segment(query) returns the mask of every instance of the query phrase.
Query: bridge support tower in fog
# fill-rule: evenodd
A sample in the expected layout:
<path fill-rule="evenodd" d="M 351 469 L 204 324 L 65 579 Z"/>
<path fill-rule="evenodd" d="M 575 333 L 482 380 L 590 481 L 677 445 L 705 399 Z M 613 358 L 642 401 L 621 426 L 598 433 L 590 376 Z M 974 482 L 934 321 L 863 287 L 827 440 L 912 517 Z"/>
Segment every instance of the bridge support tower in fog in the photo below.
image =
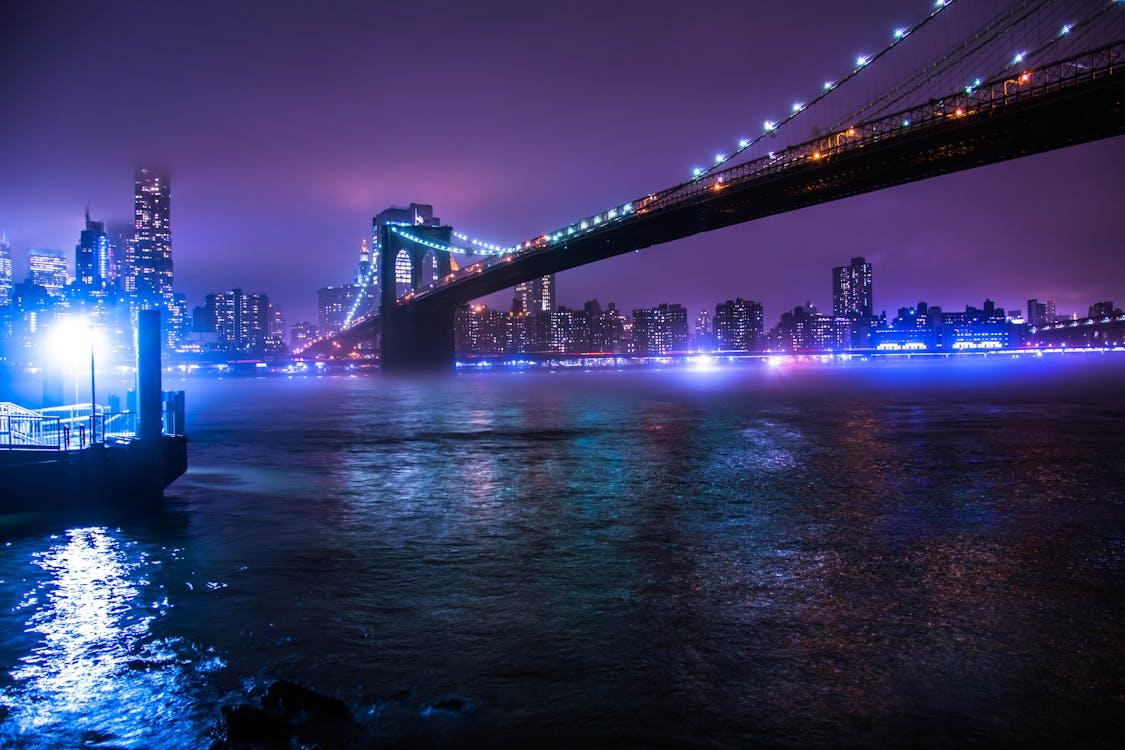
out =
<path fill-rule="evenodd" d="M 413 304 L 410 292 L 401 300 L 396 297 L 400 284 L 405 282 L 405 270 L 409 267 L 409 285 L 411 293 L 447 276 L 452 270 L 450 254 L 405 239 L 393 231 L 391 225 L 384 225 L 379 228 L 382 251 L 380 255 L 380 334 L 381 368 L 388 370 L 447 369 L 454 365 L 454 304 L 443 304 L 439 299 L 422 304 Z M 419 226 L 410 226 L 411 236 L 445 247 L 450 246 L 452 229 L 448 226 Z"/>

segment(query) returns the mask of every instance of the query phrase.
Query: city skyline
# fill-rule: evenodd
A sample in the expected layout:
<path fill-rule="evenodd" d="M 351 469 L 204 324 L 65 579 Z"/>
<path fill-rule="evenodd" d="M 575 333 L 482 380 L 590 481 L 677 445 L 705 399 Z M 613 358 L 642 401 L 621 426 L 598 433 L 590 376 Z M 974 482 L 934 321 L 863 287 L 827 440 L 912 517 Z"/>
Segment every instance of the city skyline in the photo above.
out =
<path fill-rule="evenodd" d="M 911 20 L 927 6 L 879 2 L 851 12 L 843 21 L 801 18 L 809 58 L 757 27 L 744 39 L 720 23 L 729 9 L 714 3 L 701 9 L 651 6 L 660 30 L 629 40 L 630 7 L 599 9 L 597 24 L 585 24 L 580 12 L 523 9 L 506 14 L 498 27 L 443 22 L 434 32 L 432 59 L 391 86 L 382 79 L 369 49 L 337 14 L 283 13 L 243 40 L 253 14 L 216 10 L 221 21 L 202 29 L 175 9 L 160 9 L 144 21 L 120 4 L 74 28 L 48 12 L 15 17 L 4 32 L 6 68 L 27 71 L 4 86 L 11 115 L 2 126 L 2 155 L 11 167 L 0 194 L 0 229 L 7 231 L 19 267 L 31 247 L 71 248 L 82 227 L 84 207 L 109 224 L 128 214 L 128 172 L 145 156 L 167 165 L 174 179 L 176 285 L 195 305 L 206 293 L 238 287 L 269 293 L 293 321 L 315 319 L 316 288 L 349 281 L 372 216 L 387 205 L 426 201 L 455 229 L 498 242 L 512 242 L 622 199 L 675 182 L 694 163 L 831 72 L 829 59 L 845 66 L 855 48 L 872 48 L 894 24 Z M 1035 297 L 1055 299 L 1060 312 L 1081 312 L 1092 300 L 1119 297 L 1121 224 L 1111 204 L 1125 143 L 1119 138 L 867 195 L 690 238 L 559 275 L 559 302 L 574 307 L 593 297 L 631 308 L 677 298 L 693 313 L 723 298 L 760 299 L 770 316 L 806 301 L 831 309 L 830 285 L 809 286 L 812 273 L 852 256 L 865 256 L 881 269 L 874 309 L 889 312 L 923 298 L 952 309 L 991 296 L 1008 308 Z M 358 96 L 378 81 L 407 112 L 418 108 L 427 73 L 445 73 L 438 91 L 454 114 L 469 105 L 461 76 L 491 81 L 473 118 L 409 116 L 410 129 Z M 132 69 L 112 45 L 84 67 L 90 79 L 79 90 L 63 76 L 65 59 L 98 40 L 141 39 L 142 52 L 155 44 L 145 33 L 163 21 L 178 23 L 159 71 Z M 576 68 L 535 60 L 516 71 L 501 53 L 503 37 L 534 31 L 591 51 Z M 308 27 L 306 46 L 324 54 L 310 71 L 274 70 L 235 55 L 286 37 L 299 22 Z M 156 77 L 174 89 L 143 129 L 127 117 L 133 106 L 122 94 Z M 93 95 L 107 118 L 61 134 L 49 115 L 56 99 L 90 103 Z M 392 9 L 373 32 L 388 55 L 405 42 L 384 29 L 424 22 L 419 10 Z M 546 92 L 587 99 L 596 119 L 532 106 Z M 483 49 L 470 51 L 462 74 L 449 74 L 452 37 L 476 32 Z M 264 117 L 300 95 L 323 104 L 320 116 Z M 718 59 L 700 59 L 678 35 L 706 26 Z M 215 59 L 202 73 L 189 65 L 189 33 L 211 45 Z M 32 65 L 30 55 L 49 33 L 66 54 Z M 794 10 L 761 9 L 763 27 L 792 25 Z M 277 149 L 322 127 L 339 139 L 312 138 L 308 149 Z M 624 76 L 637 59 L 651 66 L 659 83 Z M 794 67 L 746 77 L 737 70 L 761 71 L 775 57 Z M 591 79 L 631 81 L 625 89 L 588 87 Z M 326 47 L 335 32 L 348 41 L 336 51 Z M 352 26 L 369 19 L 363 10 L 351 7 Z M 219 116 L 222 127 L 199 128 L 203 118 Z M 249 92 L 240 100 L 224 80 Z M 443 18 L 467 11 L 449 6 Z"/>

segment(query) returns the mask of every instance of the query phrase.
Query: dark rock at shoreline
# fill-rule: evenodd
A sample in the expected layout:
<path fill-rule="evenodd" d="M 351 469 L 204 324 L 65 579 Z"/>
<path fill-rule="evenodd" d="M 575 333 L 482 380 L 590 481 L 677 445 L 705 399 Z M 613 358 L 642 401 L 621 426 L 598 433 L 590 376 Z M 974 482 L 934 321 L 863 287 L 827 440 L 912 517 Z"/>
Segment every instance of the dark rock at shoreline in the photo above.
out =
<path fill-rule="evenodd" d="M 284 718 L 254 706 L 242 704 L 231 707 L 222 706 L 221 734 L 226 743 L 237 745 L 241 743 L 264 743 L 281 746 L 287 745 L 291 734 L 290 728 Z"/>
<path fill-rule="evenodd" d="M 286 680 L 277 680 L 269 685 L 262 701 L 263 707 L 283 716 L 289 721 L 298 723 L 331 724 L 349 723 L 352 719 L 351 713 L 346 704 L 335 698 L 323 695 Z"/>
<path fill-rule="evenodd" d="M 221 719 L 216 733 L 218 738 L 210 750 L 271 750 L 299 745 L 303 747 L 326 748 L 352 748 L 360 744 L 360 728 L 345 703 L 285 680 L 278 680 L 268 686 L 259 706 L 244 704 L 221 707 Z"/>

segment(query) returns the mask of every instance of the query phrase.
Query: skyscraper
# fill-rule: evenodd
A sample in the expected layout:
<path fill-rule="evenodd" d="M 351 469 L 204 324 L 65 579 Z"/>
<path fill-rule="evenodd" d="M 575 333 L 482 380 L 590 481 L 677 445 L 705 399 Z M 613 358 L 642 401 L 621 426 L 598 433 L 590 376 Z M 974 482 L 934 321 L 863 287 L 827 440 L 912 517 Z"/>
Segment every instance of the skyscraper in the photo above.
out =
<path fill-rule="evenodd" d="M 854 257 L 848 266 L 834 267 L 833 272 L 833 314 L 837 317 L 848 317 L 856 319 L 870 319 L 873 315 L 872 276 L 872 266 L 862 257 Z"/>
<path fill-rule="evenodd" d="M 85 216 L 85 228 L 80 234 L 80 242 L 76 245 L 75 274 L 77 281 L 93 290 L 103 290 L 107 288 L 110 272 L 110 242 L 103 223 L 91 221 L 88 210 Z"/>
<path fill-rule="evenodd" d="M 138 167 L 135 174 L 135 188 L 134 243 L 127 255 L 126 274 L 132 281 L 126 281 L 126 291 L 132 291 L 142 304 L 150 306 L 160 306 L 169 304 L 172 297 L 173 275 L 170 216 L 170 182 L 166 172 L 147 167 Z"/>
<path fill-rule="evenodd" d="M 5 307 L 11 303 L 13 283 L 13 270 L 11 252 L 11 246 L 5 234 L 0 234 L 0 307 Z"/>
<path fill-rule="evenodd" d="M 555 275 L 552 274 L 515 285 L 515 307 L 519 308 L 515 311 L 535 315 L 554 311 L 556 306 L 556 292 Z"/>
<path fill-rule="evenodd" d="M 65 258 L 61 251 L 42 249 L 32 249 L 29 254 L 28 265 L 29 269 L 28 280 L 37 285 L 44 287 L 50 296 L 58 296 L 62 294 L 63 289 L 69 281 L 69 275 Z"/>
<path fill-rule="evenodd" d="M 207 295 L 205 306 L 214 310 L 215 322 L 218 343 L 222 348 L 232 351 L 241 351 L 261 349 L 269 332 L 269 298 L 263 294 L 246 294 L 238 287 L 229 292 Z"/>

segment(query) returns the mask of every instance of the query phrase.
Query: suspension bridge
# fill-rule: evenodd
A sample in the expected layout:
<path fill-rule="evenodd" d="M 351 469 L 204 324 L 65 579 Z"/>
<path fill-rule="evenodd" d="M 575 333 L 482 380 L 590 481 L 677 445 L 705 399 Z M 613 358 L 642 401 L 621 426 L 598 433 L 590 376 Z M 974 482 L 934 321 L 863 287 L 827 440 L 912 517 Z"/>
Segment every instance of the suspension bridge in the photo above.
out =
<path fill-rule="evenodd" d="M 843 75 L 820 85 L 813 95 L 789 105 L 785 116 L 763 122 L 755 136 L 738 138 L 731 150 L 715 154 L 706 167 L 695 167 L 684 182 L 632 199 L 513 245 L 472 241 L 448 227 L 389 223 L 379 227 L 381 250 L 372 270 L 382 280 L 377 309 L 353 319 L 343 330 L 313 342 L 302 353 L 307 356 L 344 356 L 362 346 L 379 349 L 384 369 L 450 367 L 454 357 L 454 315 L 458 306 L 515 284 L 707 231 L 844 198 L 1125 133 L 1125 2 L 1121 0 L 1030 0 L 972 4 L 962 0 L 938 0 L 914 25 L 895 27 L 884 49 L 859 55 Z M 808 123 L 815 137 L 802 139 L 795 134 L 797 122 Z M 404 271 L 409 268 L 407 291 L 399 293 Z M 453 257 L 470 258 L 456 267 Z"/>

